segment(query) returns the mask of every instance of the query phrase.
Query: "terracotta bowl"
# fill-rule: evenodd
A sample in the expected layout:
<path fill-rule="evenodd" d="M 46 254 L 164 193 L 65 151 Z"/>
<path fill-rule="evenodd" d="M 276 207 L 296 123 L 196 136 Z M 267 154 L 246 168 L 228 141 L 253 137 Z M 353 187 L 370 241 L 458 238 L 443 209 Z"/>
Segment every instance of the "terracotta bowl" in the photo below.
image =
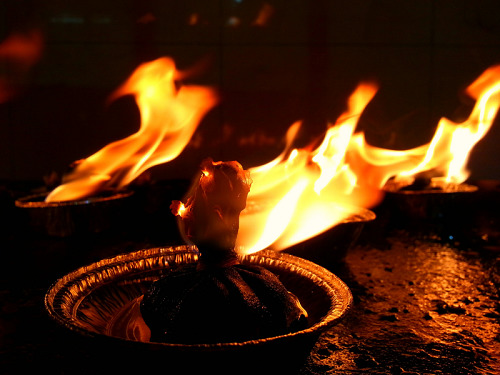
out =
<path fill-rule="evenodd" d="M 216 370 L 220 373 L 245 373 L 249 371 L 281 371 L 295 369 L 303 363 L 321 333 L 338 323 L 350 309 L 352 298 L 349 288 L 336 276 L 327 270 L 309 261 L 287 254 L 267 250 L 240 257 L 243 263 L 263 266 L 275 273 L 289 290 L 297 296 L 309 315 L 309 328 L 293 333 L 243 342 L 229 342 L 213 344 L 182 344 L 149 342 L 145 326 L 138 309 L 138 300 L 152 283 L 164 273 L 197 261 L 198 253 L 195 247 L 180 246 L 147 249 L 102 260 L 76 270 L 57 280 L 46 293 L 45 305 L 49 315 L 58 323 L 77 336 L 85 338 L 87 347 L 81 351 L 93 354 L 94 364 L 99 359 L 99 369 L 119 371 L 121 366 L 128 371 L 137 366 L 137 371 L 158 371 L 158 367 L 178 365 L 185 372 Z M 121 358 L 117 363 L 115 356 Z"/>

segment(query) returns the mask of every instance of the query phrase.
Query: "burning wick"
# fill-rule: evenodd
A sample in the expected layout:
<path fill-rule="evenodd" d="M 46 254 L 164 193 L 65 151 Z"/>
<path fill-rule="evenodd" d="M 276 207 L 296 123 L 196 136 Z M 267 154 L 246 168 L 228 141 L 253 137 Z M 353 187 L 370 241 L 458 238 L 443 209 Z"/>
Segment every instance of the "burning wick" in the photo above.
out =
<path fill-rule="evenodd" d="M 307 326 L 307 313 L 302 307 L 297 297 L 287 290 L 278 277 L 264 267 L 240 264 L 235 248 L 235 243 L 238 232 L 240 212 L 244 209 L 251 184 L 249 174 L 237 161 L 215 162 L 210 158 L 203 161 L 200 173 L 195 179 L 184 203 L 180 201 L 173 201 L 171 207 L 173 214 L 179 217 L 180 228 L 187 241 L 197 245 L 201 257 L 195 267 L 174 271 L 165 275 L 153 284 L 143 297 L 140 306 L 141 314 L 151 333 L 151 341 L 190 344 L 198 343 L 239 342 L 285 334 L 303 329 Z"/>

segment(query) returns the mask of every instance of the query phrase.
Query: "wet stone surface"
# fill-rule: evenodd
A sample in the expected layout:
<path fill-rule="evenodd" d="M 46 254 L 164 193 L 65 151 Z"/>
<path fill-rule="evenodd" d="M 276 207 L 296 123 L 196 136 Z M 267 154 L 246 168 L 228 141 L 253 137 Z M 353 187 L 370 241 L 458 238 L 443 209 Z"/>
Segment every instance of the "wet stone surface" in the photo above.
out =
<path fill-rule="evenodd" d="M 480 252 L 470 249 L 461 249 L 451 244 L 443 243 L 435 238 L 412 235 L 405 231 L 395 231 L 386 240 L 361 243 L 350 251 L 342 264 L 337 265 L 333 271 L 349 285 L 354 297 L 354 306 L 346 319 L 321 337 L 300 374 L 351 373 L 395 374 L 496 374 L 500 368 L 500 305 L 498 295 L 498 281 L 499 263 L 497 254 Z"/>

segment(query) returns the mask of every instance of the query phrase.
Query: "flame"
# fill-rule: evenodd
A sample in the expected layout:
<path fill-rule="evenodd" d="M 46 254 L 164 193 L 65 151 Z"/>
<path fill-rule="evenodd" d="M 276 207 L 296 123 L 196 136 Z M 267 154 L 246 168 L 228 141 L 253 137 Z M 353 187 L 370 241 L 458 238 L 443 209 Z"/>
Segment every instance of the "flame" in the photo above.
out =
<path fill-rule="evenodd" d="M 457 185 L 465 181 L 470 174 L 466 167 L 470 153 L 476 144 L 483 138 L 490 128 L 497 114 L 500 103 L 500 66 L 494 66 L 485 71 L 482 75 L 467 88 L 466 93 L 476 101 L 468 119 L 461 123 L 456 123 L 446 118 L 441 118 L 431 141 L 427 144 L 412 149 L 399 151 L 374 147 L 367 144 L 363 133 L 354 134 L 348 149 L 349 165 L 356 175 L 363 176 L 364 182 L 375 187 L 382 188 L 390 178 L 394 177 L 394 181 L 399 182 L 403 185 L 412 183 L 416 175 L 423 172 L 431 174 L 431 184 L 440 187 Z"/>
<path fill-rule="evenodd" d="M 251 253 L 269 247 L 279 251 L 319 234 L 334 226 L 356 211 L 356 207 L 372 205 L 379 201 L 380 195 L 371 189 L 365 189 L 357 183 L 357 178 L 345 162 L 345 155 L 352 135 L 363 109 L 377 91 L 375 85 L 361 84 L 350 97 L 347 110 L 339 118 L 336 124 L 329 127 L 321 144 L 316 149 L 312 145 L 303 149 L 292 149 L 292 145 L 300 127 L 300 122 L 294 123 L 287 132 L 285 149 L 276 159 L 264 165 L 249 169 L 253 183 L 249 194 L 247 207 L 241 214 L 237 245 L 247 253 Z"/>
<path fill-rule="evenodd" d="M 108 188 L 120 188 L 126 186 L 143 172 L 153 166 L 171 161 L 179 155 L 188 143 L 205 113 L 216 104 L 215 91 L 205 87 L 190 85 L 176 87 L 176 81 L 183 78 L 182 73 L 176 70 L 174 60 L 164 57 L 139 66 L 122 86 L 112 95 L 112 99 L 129 94 L 134 95 L 141 114 L 141 124 L 138 132 L 126 138 L 109 144 L 80 163 L 65 179 L 64 183 L 51 192 L 46 201 L 63 201 L 79 199 L 90 196 Z"/>
<path fill-rule="evenodd" d="M 19 91 L 19 82 L 23 81 L 31 68 L 38 62 L 41 57 L 43 48 L 43 38 L 40 30 L 32 30 L 26 33 L 14 33 L 7 37 L 0 45 L 0 62 L 7 63 L 7 71 L 8 75 L 4 76 L 0 76 L 0 103 L 6 102 Z"/>
<path fill-rule="evenodd" d="M 473 83 L 466 90 L 470 97 L 477 100 L 468 119 L 459 124 L 444 118 L 440 120 L 435 134 L 429 145 L 424 158 L 420 164 L 411 170 L 400 173 L 399 176 L 410 176 L 425 170 L 436 169 L 445 182 L 458 184 L 464 182 L 470 174 L 466 167 L 471 151 L 478 141 L 483 138 L 490 128 L 497 114 L 500 103 L 500 65 L 488 69 Z"/>
<path fill-rule="evenodd" d="M 268 23 L 274 12 L 274 8 L 269 4 L 267 3 L 263 3 L 260 9 L 256 18 L 253 22 L 252 24 L 256 26 L 266 26 Z"/>
<path fill-rule="evenodd" d="M 248 198 L 247 207 L 241 213 L 236 245 L 242 252 L 251 253 L 266 248 L 282 250 L 320 234 L 365 208 L 369 208 L 379 203 L 383 195 L 383 188 L 389 179 L 410 179 L 418 173 L 431 172 L 436 181 L 459 184 L 469 177 L 466 165 L 471 150 L 490 128 L 497 114 L 500 103 L 500 66 L 489 68 L 466 91 L 476 102 L 468 119 L 460 124 L 442 117 L 431 141 L 427 144 L 407 150 L 391 150 L 368 145 L 363 132 L 355 132 L 360 116 L 378 89 L 374 84 L 360 84 L 349 98 L 346 110 L 333 125 L 329 125 L 320 144 L 314 143 L 302 149 L 294 148 L 293 144 L 301 125 L 300 121 L 292 124 L 286 133 L 284 150 L 278 157 L 266 164 L 249 169 L 253 183 Z M 107 146 L 81 163 L 62 185 L 52 192 L 46 200 L 70 200 L 90 195 L 104 188 L 125 186 L 145 170 L 154 165 L 167 162 L 178 156 L 189 141 L 203 115 L 214 105 L 216 100 L 213 91 L 207 88 L 192 86 L 176 87 L 175 81 L 182 77 L 170 59 L 164 58 L 140 66 L 114 96 L 134 94 L 141 113 L 141 127 L 138 133 Z M 173 214 L 181 216 L 187 211 L 185 206 L 172 207 Z M 204 169 L 203 174 L 210 178 L 210 172 Z"/>
<path fill-rule="evenodd" d="M 179 201 L 173 201 L 171 205 L 171 210 L 173 215 L 176 216 L 185 217 L 186 213 L 187 213 L 187 209 L 183 202 Z"/>
<path fill-rule="evenodd" d="M 429 143 L 407 150 L 393 150 L 376 147 L 367 143 L 363 132 L 355 132 L 356 125 L 365 107 L 375 94 L 376 86 L 362 83 L 350 97 L 347 111 L 339 117 L 335 125 L 329 127 L 321 144 L 316 149 L 312 146 L 302 149 L 292 149 L 293 141 L 300 128 L 299 122 L 292 125 L 287 132 L 285 149 L 276 159 L 264 165 L 250 169 L 253 184 L 249 195 L 247 208 L 242 212 L 240 219 L 240 231 L 236 244 L 249 253 L 269 247 L 279 251 L 326 231 L 351 215 L 360 207 L 369 208 L 380 202 L 384 185 L 392 178 L 411 182 L 415 175 L 424 172 L 432 173 L 434 185 L 460 184 L 470 176 L 466 166 L 471 150 L 488 132 L 497 114 L 500 103 L 500 66 L 495 66 L 485 71 L 465 92 L 477 101 L 467 120 L 461 123 L 455 123 L 445 117 L 440 120 L 433 138 Z"/>
<path fill-rule="evenodd" d="M 356 176 L 360 176 L 362 183 L 377 189 L 382 188 L 390 178 L 404 172 L 415 168 L 425 156 L 428 146 L 426 145 L 407 150 L 393 150 L 376 147 L 367 143 L 363 132 L 354 134 L 348 147 L 347 153 L 348 165 Z"/>

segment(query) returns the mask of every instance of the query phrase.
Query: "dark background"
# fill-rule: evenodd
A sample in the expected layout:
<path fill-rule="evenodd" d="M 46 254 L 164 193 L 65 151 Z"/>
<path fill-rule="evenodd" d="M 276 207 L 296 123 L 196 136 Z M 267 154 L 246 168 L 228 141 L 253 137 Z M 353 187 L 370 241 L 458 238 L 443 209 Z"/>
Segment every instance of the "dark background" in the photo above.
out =
<path fill-rule="evenodd" d="M 188 82 L 213 86 L 220 90 L 221 102 L 204 119 L 194 136 L 196 140 L 173 162 L 151 169 L 155 178 L 169 180 L 190 178 L 204 156 L 240 160 L 246 168 L 267 162 L 281 151 L 284 132 L 295 120 L 305 120 L 299 143 L 305 144 L 317 136 L 343 111 L 347 97 L 362 80 L 374 80 L 381 88 L 364 113 L 359 125 L 372 145 L 403 150 L 430 142 L 440 116 L 459 122 L 467 117 L 471 102 L 461 92 L 487 68 L 500 62 L 500 2 L 496 0 L 475 1 L 387 0 L 372 1 L 238 0 L 118 1 L 0 0 L 0 86 L 9 87 L 10 98 L 0 103 L 0 215 L 1 261 L 0 284 L 0 373 L 15 374 L 48 371 L 59 374 L 98 373 L 104 356 L 113 365 L 129 365 L 119 346 L 95 347 L 95 341 L 74 335 L 50 319 L 42 301 L 52 282 L 81 266 L 129 251 L 179 243 L 174 215 L 167 214 L 171 200 L 181 197 L 187 186 L 169 181 L 136 190 L 134 208 L 120 209 L 109 230 L 60 238 L 32 232 L 26 214 L 15 208 L 13 198 L 22 196 L 51 172 L 63 173 L 70 163 L 138 130 L 138 111 L 130 97 L 107 104 L 108 96 L 127 79 L 139 63 L 171 55 L 181 70 L 201 65 L 205 68 Z M 470 162 L 471 178 L 481 182 L 478 195 L 440 194 L 414 201 L 387 194 L 381 207 L 376 207 L 377 220 L 366 224 L 356 245 L 338 263 L 316 261 L 341 277 L 353 292 L 354 306 L 346 320 L 322 335 L 299 374 L 320 375 L 333 371 L 344 374 L 494 374 L 500 363 L 500 219 L 499 120 L 473 151 Z M 2 42 L 12 35 L 38 33 L 44 41 L 39 60 L 29 67 L 2 55 Z M 342 227 L 316 242 L 326 258 L 337 255 L 333 248 L 351 243 L 334 236 L 350 232 Z M 252 25 L 263 6 L 274 9 L 266 26 Z M 107 217 L 92 205 L 86 219 Z M 412 212 L 419 214 L 425 207 L 427 216 L 412 218 Z M 161 358 L 168 365 L 176 358 Z M 142 357 L 130 358 L 143 365 Z M 189 24 L 196 13 L 199 22 Z"/>
<path fill-rule="evenodd" d="M 115 2 L 98 0 L 76 1 L 23 1 L 5 0 L 0 3 L 0 41 L 15 33 L 40 32 L 44 41 L 40 59 L 26 71 L 18 72 L 10 61 L 0 60 L 0 75 L 15 88 L 16 95 L 0 104 L 0 180 L 40 180 L 51 172 L 62 173 L 72 161 L 87 157 L 108 143 L 132 134 L 139 126 L 137 109 L 132 98 L 123 98 L 110 104 L 105 101 L 140 63 L 164 56 L 172 56 L 181 70 L 203 63 L 202 73 L 191 78 L 191 83 L 215 86 L 220 92 L 222 102 L 204 118 L 196 133 L 197 147 L 190 145 L 174 162 L 151 169 L 154 175 L 162 179 L 189 177 L 204 156 L 211 156 L 216 159 L 238 159 L 246 168 L 270 161 L 281 151 L 284 132 L 296 120 L 305 120 L 298 147 L 323 134 L 328 121 L 332 123 L 343 110 L 348 96 L 362 80 L 378 81 L 380 89 L 363 114 L 358 130 L 365 130 L 369 142 L 377 146 L 396 149 L 415 147 L 430 141 L 440 116 L 459 121 L 466 119 L 471 103 L 462 94 L 463 90 L 488 67 L 500 63 L 500 3 L 494 0 L 474 1 L 400 1 L 396 0 L 364 1 L 239 0 L 195 1 L 126 0 Z M 500 171 L 497 165 L 500 131 L 497 123 L 473 151 L 469 166 L 472 171 L 471 179 L 499 179 Z M 263 6 L 273 11 L 265 26 L 256 26 L 254 22 Z"/>

